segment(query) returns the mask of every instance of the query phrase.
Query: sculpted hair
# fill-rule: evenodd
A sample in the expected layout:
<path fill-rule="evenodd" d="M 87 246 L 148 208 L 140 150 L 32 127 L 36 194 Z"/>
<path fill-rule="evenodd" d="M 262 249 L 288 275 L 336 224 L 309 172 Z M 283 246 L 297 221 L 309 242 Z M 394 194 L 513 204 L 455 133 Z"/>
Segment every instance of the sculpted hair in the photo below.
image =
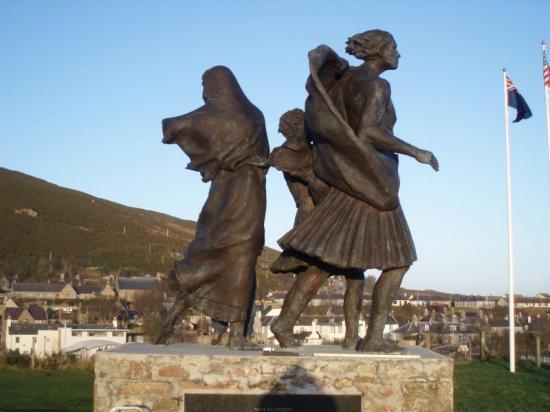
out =
<path fill-rule="evenodd" d="M 304 111 L 300 109 L 296 108 L 288 111 L 283 114 L 280 118 L 279 125 L 285 125 L 294 131 L 304 126 Z"/>
<path fill-rule="evenodd" d="M 356 34 L 347 39 L 345 52 L 359 59 L 366 60 L 373 56 L 377 55 L 381 47 L 390 42 L 395 42 L 393 36 L 388 32 L 381 30 L 370 30 L 365 32 Z"/>

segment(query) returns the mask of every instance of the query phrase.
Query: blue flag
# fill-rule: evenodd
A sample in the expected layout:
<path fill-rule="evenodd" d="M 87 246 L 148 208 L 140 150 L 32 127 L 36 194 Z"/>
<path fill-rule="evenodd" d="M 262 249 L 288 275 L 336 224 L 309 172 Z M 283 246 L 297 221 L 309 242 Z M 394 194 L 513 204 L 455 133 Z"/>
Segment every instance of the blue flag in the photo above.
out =
<path fill-rule="evenodd" d="M 507 96 L 508 106 L 516 109 L 517 113 L 516 118 L 513 122 L 515 123 L 528 118 L 532 117 L 531 111 L 525 100 L 522 96 L 518 91 L 508 76 L 506 74 L 506 82 Z"/>

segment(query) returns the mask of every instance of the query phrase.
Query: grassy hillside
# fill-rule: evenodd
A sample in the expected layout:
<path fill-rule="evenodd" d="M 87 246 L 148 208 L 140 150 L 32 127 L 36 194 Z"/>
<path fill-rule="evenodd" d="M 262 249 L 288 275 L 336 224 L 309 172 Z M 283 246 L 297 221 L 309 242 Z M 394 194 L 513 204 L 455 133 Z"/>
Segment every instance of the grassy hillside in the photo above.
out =
<path fill-rule="evenodd" d="M 20 281 L 27 279 L 44 280 L 64 271 L 75 272 L 94 266 L 102 272 L 118 271 L 122 273 L 168 272 L 174 261 L 185 251 L 194 234 L 195 223 L 159 213 L 125 206 L 81 192 L 64 188 L 19 172 L 0 168 L 0 274 L 11 275 L 17 273 Z M 262 274 L 277 254 L 274 250 L 267 250 L 258 264 Z"/>

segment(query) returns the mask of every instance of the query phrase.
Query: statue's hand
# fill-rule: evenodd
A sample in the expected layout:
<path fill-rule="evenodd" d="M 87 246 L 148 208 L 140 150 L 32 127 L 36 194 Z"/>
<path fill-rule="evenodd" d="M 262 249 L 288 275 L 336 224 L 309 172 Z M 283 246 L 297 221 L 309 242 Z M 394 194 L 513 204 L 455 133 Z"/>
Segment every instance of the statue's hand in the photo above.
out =
<path fill-rule="evenodd" d="M 439 169 L 439 164 L 437 159 L 433 153 L 429 151 L 423 150 L 419 150 L 416 156 L 416 160 L 421 163 L 428 164 L 436 171 L 440 170 Z"/>

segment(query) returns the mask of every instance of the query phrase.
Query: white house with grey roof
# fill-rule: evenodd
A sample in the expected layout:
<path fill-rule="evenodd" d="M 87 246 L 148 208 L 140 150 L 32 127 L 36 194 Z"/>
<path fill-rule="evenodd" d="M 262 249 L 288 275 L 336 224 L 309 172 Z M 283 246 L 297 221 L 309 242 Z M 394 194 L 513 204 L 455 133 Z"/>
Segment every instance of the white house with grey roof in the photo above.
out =
<path fill-rule="evenodd" d="M 22 323 L 14 323 L 8 319 L 6 342 L 6 350 L 17 350 L 21 353 L 29 354 L 33 352 L 38 358 L 60 353 L 74 353 L 84 357 L 92 356 L 96 351 L 125 344 L 127 340 L 127 329 L 119 329 L 109 325 L 42 324 Z"/>

